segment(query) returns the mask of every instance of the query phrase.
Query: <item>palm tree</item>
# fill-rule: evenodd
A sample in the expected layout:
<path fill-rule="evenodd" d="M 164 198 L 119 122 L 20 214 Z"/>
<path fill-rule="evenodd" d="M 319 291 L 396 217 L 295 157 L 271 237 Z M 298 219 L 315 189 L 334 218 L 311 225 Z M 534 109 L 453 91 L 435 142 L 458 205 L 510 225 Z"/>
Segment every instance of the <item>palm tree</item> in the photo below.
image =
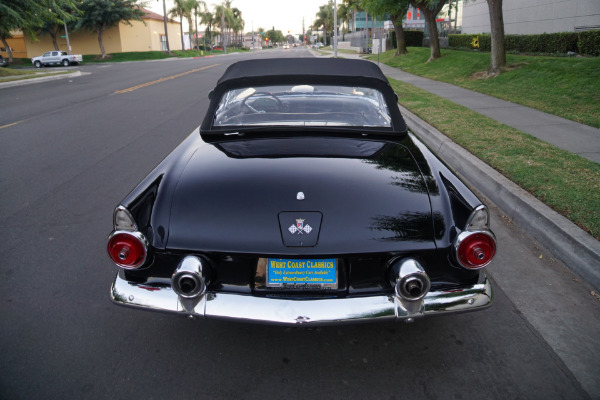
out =
<path fill-rule="evenodd" d="M 350 29 L 349 22 L 352 15 L 354 14 L 354 22 L 356 19 L 356 12 L 361 10 L 361 6 L 359 0 L 344 0 L 343 5 L 346 8 L 347 18 L 348 31 L 350 31 Z"/>
<path fill-rule="evenodd" d="M 349 23 L 348 22 L 350 14 L 350 8 L 344 3 L 342 3 L 338 8 L 338 20 L 341 20 L 342 32 L 342 34 L 346 32 L 348 32 L 348 27 Z M 346 27 L 344 32 L 344 23 Z"/>
<path fill-rule="evenodd" d="M 235 39 L 236 41 L 238 40 L 237 35 L 243 31 L 245 25 L 244 21 L 242 17 L 242 13 L 239 9 L 234 7 L 232 10 L 233 20 L 231 26 L 232 31 L 233 29 Z M 241 42 L 240 38 L 239 42 Z"/>
<path fill-rule="evenodd" d="M 206 8 L 206 4 L 204 1 L 200 0 L 192 0 L 194 4 L 194 8 L 193 6 L 195 17 L 195 21 L 194 30 L 196 41 L 196 50 L 199 50 L 198 25 L 198 14 L 202 15 L 202 11 L 199 12 L 199 9 L 205 10 Z"/>
<path fill-rule="evenodd" d="M 174 7 L 169 11 L 169 15 L 173 17 L 179 17 L 180 25 L 180 32 L 181 36 L 182 50 L 185 50 L 185 47 L 183 31 L 183 19 L 186 14 L 186 0 L 174 0 Z"/>
<path fill-rule="evenodd" d="M 316 14 L 317 19 L 313 22 L 313 28 L 318 30 L 319 27 L 323 27 L 324 39 L 324 45 L 327 45 L 327 33 L 329 29 L 333 27 L 333 2 L 334 1 L 330 0 L 327 5 L 320 6 L 319 10 Z"/>
<path fill-rule="evenodd" d="M 206 12 L 201 13 L 201 24 L 203 24 L 206 26 L 205 33 L 205 37 L 208 37 L 209 41 L 209 44 L 212 45 L 212 29 L 216 22 L 215 14 L 207 10 L 204 11 Z"/>
<path fill-rule="evenodd" d="M 190 50 L 192 46 L 192 32 L 193 32 L 192 28 L 193 26 L 192 21 L 192 17 L 195 10 L 197 16 L 198 0 L 180 0 L 182 3 L 182 7 L 183 15 L 186 19 L 188 23 L 188 36 L 190 44 Z"/>
<path fill-rule="evenodd" d="M 225 53 L 227 52 L 227 45 L 225 35 L 227 30 L 227 26 L 233 22 L 233 15 L 232 11 L 230 7 L 231 1 L 225 1 L 223 4 L 215 6 L 215 11 L 214 13 L 221 31 L 221 38 L 223 46 Z"/>

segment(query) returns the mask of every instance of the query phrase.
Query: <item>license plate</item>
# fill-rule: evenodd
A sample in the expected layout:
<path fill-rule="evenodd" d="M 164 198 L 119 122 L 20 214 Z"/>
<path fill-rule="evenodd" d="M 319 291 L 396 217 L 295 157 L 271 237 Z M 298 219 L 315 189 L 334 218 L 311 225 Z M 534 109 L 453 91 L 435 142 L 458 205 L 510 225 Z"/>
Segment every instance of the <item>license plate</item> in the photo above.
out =
<path fill-rule="evenodd" d="M 324 289 L 337 289 L 338 285 L 337 263 L 337 259 L 277 259 L 269 258 L 267 261 L 267 287 L 273 287 L 287 289 L 313 290 Z"/>

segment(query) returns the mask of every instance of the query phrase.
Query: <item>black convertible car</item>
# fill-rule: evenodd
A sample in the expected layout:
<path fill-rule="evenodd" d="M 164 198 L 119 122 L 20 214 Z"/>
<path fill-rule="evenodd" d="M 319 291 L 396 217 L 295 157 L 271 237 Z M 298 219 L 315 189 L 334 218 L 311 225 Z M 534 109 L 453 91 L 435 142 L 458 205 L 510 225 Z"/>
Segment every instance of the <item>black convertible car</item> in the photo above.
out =
<path fill-rule="evenodd" d="M 494 257 L 496 246 L 486 206 L 426 147 L 408 131 L 397 105 L 397 96 L 376 64 L 361 60 L 290 58 L 242 61 L 231 65 L 209 95 L 211 103 L 201 126 L 184 141 L 119 204 L 114 213 L 114 230 L 108 238 L 108 254 L 120 270 L 112 285 L 111 298 L 116 304 L 182 315 L 284 324 L 328 324 L 395 319 L 411 321 L 416 317 L 482 309 L 492 304 L 492 289 L 483 269 Z"/>

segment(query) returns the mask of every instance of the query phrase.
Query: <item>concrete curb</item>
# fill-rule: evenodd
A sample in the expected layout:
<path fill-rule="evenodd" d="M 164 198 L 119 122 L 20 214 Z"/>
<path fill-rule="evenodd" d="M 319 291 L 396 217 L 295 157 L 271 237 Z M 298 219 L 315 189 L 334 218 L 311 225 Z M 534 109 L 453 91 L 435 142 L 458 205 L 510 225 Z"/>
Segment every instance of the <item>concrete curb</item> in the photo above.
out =
<path fill-rule="evenodd" d="M 42 76 L 37 78 L 25 79 L 8 82 L 0 82 L 0 89 L 10 87 L 29 85 L 47 81 L 57 80 L 67 78 L 77 77 L 88 74 L 90 73 L 82 73 L 81 71 L 77 71 L 72 73 L 59 75 L 47 76 Z"/>
<path fill-rule="evenodd" d="M 477 182 L 477 189 L 493 203 L 523 231 L 542 244 L 559 260 L 596 290 L 600 290 L 600 242 L 595 239 L 570 221 L 554 211 L 533 196 L 455 143 L 442 133 L 403 107 L 399 105 L 402 114 L 409 128 L 432 149 L 460 176 L 469 182 Z"/>

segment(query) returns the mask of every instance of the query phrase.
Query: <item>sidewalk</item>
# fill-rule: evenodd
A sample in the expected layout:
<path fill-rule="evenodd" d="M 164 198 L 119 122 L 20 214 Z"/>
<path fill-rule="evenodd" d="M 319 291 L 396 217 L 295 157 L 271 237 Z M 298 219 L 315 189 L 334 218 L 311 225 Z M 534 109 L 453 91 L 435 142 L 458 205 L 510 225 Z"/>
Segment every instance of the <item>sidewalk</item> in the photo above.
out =
<path fill-rule="evenodd" d="M 445 83 L 424 78 L 407 73 L 399 69 L 380 64 L 380 67 L 386 76 L 409 84 L 417 87 L 470 109 L 504 124 L 525 132 L 539 139 L 598 163 L 600 163 L 600 129 L 598 129 L 510 102 Z"/>
<path fill-rule="evenodd" d="M 504 124 L 529 134 L 539 139 L 598 163 L 600 163 L 600 129 L 588 126 L 524 106 L 449 84 L 425 78 L 407 73 L 398 68 L 391 67 L 382 63 L 378 64 L 386 76 L 412 85 L 463 106 Z M 341 57 L 357 59 L 362 59 L 358 54 L 337 53 Z"/>

